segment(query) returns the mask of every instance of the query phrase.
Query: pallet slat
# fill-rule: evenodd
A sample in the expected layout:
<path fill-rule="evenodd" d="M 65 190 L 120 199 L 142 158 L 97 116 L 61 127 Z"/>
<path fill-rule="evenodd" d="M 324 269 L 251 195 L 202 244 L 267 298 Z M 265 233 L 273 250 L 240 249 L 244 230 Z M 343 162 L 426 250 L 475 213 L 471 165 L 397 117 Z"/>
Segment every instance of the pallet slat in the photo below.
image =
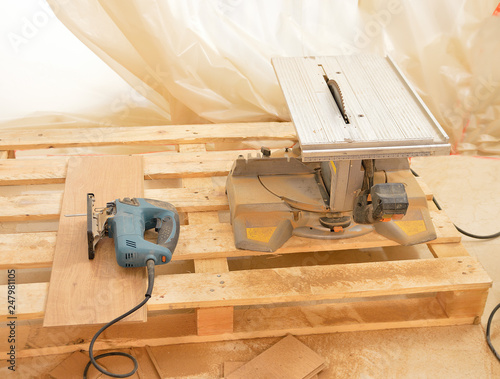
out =
<path fill-rule="evenodd" d="M 290 333 L 294 335 L 304 335 L 382 329 L 472 324 L 473 318 L 469 317 L 448 318 L 436 299 L 432 297 L 420 298 L 343 303 L 265 308 L 235 309 L 235 333 L 213 336 L 196 336 L 196 321 L 194 313 L 149 316 L 147 324 L 117 324 L 106 332 L 106 339 L 97 340 L 96 349 L 100 350 L 121 348 L 203 342 L 284 336 Z M 31 357 L 44 355 L 68 353 L 87 349 L 90 340 L 96 331 L 95 327 L 85 326 L 44 328 L 40 325 L 18 325 L 20 334 L 30 332 L 29 348 L 17 351 L 17 357 Z M 1 354 L 9 350 L 6 338 L 0 340 Z"/>
<path fill-rule="evenodd" d="M 488 289 L 492 282 L 475 258 L 468 257 L 458 258 L 428 259 L 350 264 L 344 265 L 295 267 L 272 269 L 245 270 L 218 274 L 203 273 L 197 274 L 183 274 L 158 277 L 155 284 L 155 293 L 148 304 L 149 310 L 176 309 L 193 308 L 197 307 L 257 305 L 304 301 L 332 300 L 350 298 L 422 293 L 459 290 Z"/>
<path fill-rule="evenodd" d="M 44 149 L 49 148 L 120 145 L 150 145 L 206 143 L 213 142 L 238 142 L 250 140 L 276 140 L 296 139 L 295 129 L 291 122 L 256 122 L 254 123 L 235 123 L 213 124 L 124 127 L 89 128 L 77 128 L 16 131 L 8 132 L 4 131 L 0 140 L 0 150 Z"/>
<path fill-rule="evenodd" d="M 181 225 L 179 240 L 172 260 L 205 259 L 247 256 L 269 255 L 269 253 L 235 249 L 231 225 L 227 223 L 219 223 L 208 225 Z M 0 246 L 2 250 L 10 253 L 0 256 L 0 268 L 50 267 L 55 245 L 56 232 L 45 232 L 43 233 L 26 233 L 4 234 Z M 281 254 L 321 251 L 332 251 L 392 246 L 397 246 L 397 243 L 373 232 L 366 235 L 353 238 L 329 241 L 325 240 L 307 239 L 294 236 L 274 253 Z M 449 220 L 442 212 L 435 210 L 430 213 L 436 227 L 438 238 L 430 243 L 434 246 L 443 244 L 460 242 L 461 237 Z M 156 237 L 152 234 L 146 233 L 147 239 L 154 242 Z"/>
<path fill-rule="evenodd" d="M 0 222 L 11 221 L 44 220 L 54 220 L 59 219 L 61 206 L 63 195 L 63 191 L 34 194 L 27 194 L 4 197 L 0 195 L 0 208 L 3 212 L 0 216 Z M 144 191 L 144 197 L 169 202 L 174 204 L 179 212 L 198 212 L 224 210 L 228 208 L 227 198 L 223 189 L 209 189 L 201 188 L 197 189 L 175 188 L 168 188 L 164 189 L 149 189 Z"/>
<path fill-rule="evenodd" d="M 0 216 L 0 222 L 9 221 L 44 220 L 51 220 L 58 219 L 60 214 L 60 209 L 62 201 L 63 191 L 53 191 L 45 193 L 26 194 L 11 196 L 0 196 L 0 208 L 3 212 Z M 145 189 L 145 197 L 169 202 L 175 205 L 179 212 L 199 212 L 225 210 L 228 209 L 228 203 L 224 188 L 203 187 L 195 188 L 190 187 L 184 188 Z M 428 200 L 432 200 L 432 193 L 426 193 Z M 434 217 L 437 218 L 439 213 L 434 212 Z M 439 223 L 441 229 L 445 223 Z M 430 204 L 435 211 L 436 208 Z"/>
<path fill-rule="evenodd" d="M 238 157 L 238 152 L 222 153 L 208 153 L 207 157 L 214 156 L 201 161 L 196 159 L 196 154 L 188 154 L 192 156 L 189 160 L 180 161 L 174 158 L 185 154 L 168 154 L 149 156 L 144 156 L 144 176 L 145 180 L 154 179 L 220 176 L 227 175 L 232 165 L 232 162 Z M 49 159 L 26 159 L 4 160 L 0 160 L 0 185 L 23 185 L 64 183 L 66 175 L 67 158 L 51 158 Z"/>
<path fill-rule="evenodd" d="M 260 305 L 302 301 L 351 299 L 364 297 L 457 291 L 486 290 L 491 287 L 491 280 L 475 258 L 469 257 L 362 263 L 339 265 L 298 267 L 237 271 L 215 274 L 206 273 L 165 275 L 159 275 L 156 279 L 153 295 L 148 304 L 148 311 L 224 306 Z M 17 285 L 18 297 L 19 318 L 39 318 L 43 314 L 48 287 L 48 283 L 31 283 Z M 6 300 L 6 286 L 0 286 L 0 301 Z M 5 309 L 0 315 L 4 321 L 8 315 Z"/>

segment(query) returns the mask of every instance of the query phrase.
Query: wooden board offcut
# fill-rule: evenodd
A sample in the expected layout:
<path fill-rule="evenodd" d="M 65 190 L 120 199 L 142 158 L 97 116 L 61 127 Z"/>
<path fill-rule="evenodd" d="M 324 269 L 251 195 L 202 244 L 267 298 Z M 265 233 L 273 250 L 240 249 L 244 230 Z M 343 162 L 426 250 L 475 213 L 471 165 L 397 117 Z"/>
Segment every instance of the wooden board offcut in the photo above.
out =
<path fill-rule="evenodd" d="M 311 378 L 325 367 L 325 359 L 320 356 L 301 342 L 291 335 L 288 336 L 252 360 L 226 376 L 227 379 L 259 378 L 272 378 L 295 379 Z"/>
<path fill-rule="evenodd" d="M 143 166 L 141 157 L 121 156 L 108 156 L 104 157 L 73 157 L 68 162 L 68 170 L 60 218 L 44 321 L 44 326 L 55 326 L 105 323 L 130 309 L 143 299 L 145 288 L 145 268 L 122 268 L 116 262 L 113 239 L 104 239 L 98 245 L 95 259 L 90 261 L 88 257 L 86 229 L 86 217 L 65 217 L 65 215 L 86 213 L 86 195 L 89 191 L 95 194 L 96 201 L 95 206 L 100 207 L 118 198 L 143 196 Z M 146 307 L 129 316 L 128 321 L 146 321 Z"/>

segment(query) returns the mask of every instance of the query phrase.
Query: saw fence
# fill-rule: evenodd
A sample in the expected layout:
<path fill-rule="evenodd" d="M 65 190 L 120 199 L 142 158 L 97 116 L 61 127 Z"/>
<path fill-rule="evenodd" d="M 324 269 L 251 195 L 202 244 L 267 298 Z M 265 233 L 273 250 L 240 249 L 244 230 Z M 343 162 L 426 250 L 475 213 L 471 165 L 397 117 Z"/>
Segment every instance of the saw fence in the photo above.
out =
<path fill-rule="evenodd" d="M 96 349 L 159 345 L 276 336 L 398 328 L 478 323 L 483 310 L 491 280 L 477 261 L 468 255 L 460 242 L 460 236 L 444 213 L 436 209 L 431 200 L 433 195 L 422 185 L 427 195 L 438 238 L 425 245 L 404 248 L 374 233 L 355 238 L 335 241 L 312 240 L 293 237 L 281 248 L 273 254 L 235 249 L 224 188 L 225 178 L 238 155 L 252 153 L 257 150 L 229 150 L 235 143 L 252 142 L 289 148 L 295 139 L 294 127 L 289 123 L 254 123 L 187 126 L 56 130 L 4 133 L 0 141 L 0 148 L 5 151 L 0 162 L 0 184 L 4 186 L 0 202 L 2 226 L 0 264 L 5 274 L 10 269 L 16 269 L 17 356 L 22 357 L 64 353 L 88 348 L 88 343 L 98 327 L 94 325 L 42 327 L 57 234 L 57 229 L 69 156 L 13 159 L 15 150 L 46 149 L 64 147 L 149 145 L 154 152 L 156 145 L 174 145 L 174 151 L 143 155 L 145 197 L 173 203 L 181 214 L 181 233 L 172 263 L 158 268 L 153 296 L 148 305 L 147 323 L 120 323 L 107 330 L 96 344 Z M 3 357 L 9 349 L 8 334 L 7 279 L 0 288 L 2 326 L 0 340 Z M 27 231 L 29 223 L 40 231 Z"/>

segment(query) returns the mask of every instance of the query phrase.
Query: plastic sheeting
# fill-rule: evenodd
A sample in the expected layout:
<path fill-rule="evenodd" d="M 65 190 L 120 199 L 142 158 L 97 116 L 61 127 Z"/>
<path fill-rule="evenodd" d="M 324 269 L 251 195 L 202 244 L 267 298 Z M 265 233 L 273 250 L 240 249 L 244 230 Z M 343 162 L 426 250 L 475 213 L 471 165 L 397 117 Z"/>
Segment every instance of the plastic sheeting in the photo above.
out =
<path fill-rule="evenodd" d="M 450 136 L 454 151 L 475 154 L 500 154 L 500 47 L 500 17 L 493 16 L 498 0 L 432 0 L 402 1 L 398 0 L 270 1 L 215 0 L 211 1 L 186 1 L 54 0 L 49 2 L 58 19 L 139 94 L 149 101 L 141 103 L 141 116 L 134 118 L 136 124 L 167 123 L 278 121 L 289 120 L 289 114 L 270 62 L 273 56 L 327 55 L 366 52 L 391 55 L 401 67 L 438 120 Z M 82 122 L 88 117 L 89 125 L 93 124 L 90 109 L 83 106 L 77 117 Z M 115 118 L 110 111 L 109 124 L 131 124 Z M 30 119 L 30 125 L 36 124 L 36 119 Z M 75 77 L 81 76 L 83 72 L 75 72 Z"/>

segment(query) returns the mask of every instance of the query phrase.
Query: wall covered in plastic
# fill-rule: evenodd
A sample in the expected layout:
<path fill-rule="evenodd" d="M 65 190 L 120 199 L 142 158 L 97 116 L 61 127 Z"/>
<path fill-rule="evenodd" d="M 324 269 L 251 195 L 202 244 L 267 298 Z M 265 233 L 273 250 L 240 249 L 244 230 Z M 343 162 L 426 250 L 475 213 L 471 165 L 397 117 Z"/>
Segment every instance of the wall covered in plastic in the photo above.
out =
<path fill-rule="evenodd" d="M 290 118 L 270 62 L 273 56 L 327 55 L 366 52 L 391 55 L 408 77 L 450 137 L 454 152 L 474 154 L 500 154 L 500 17 L 495 15 L 498 0 L 434 0 L 403 1 L 399 0 L 271 1 L 216 0 L 210 1 L 125 1 L 54 0 L 49 2 L 56 17 L 82 42 L 132 88 L 136 100 L 125 118 L 113 108 L 107 114 L 100 109 L 98 120 L 92 110 L 99 104 L 82 104 L 81 110 L 59 114 L 61 119 L 78 119 L 77 124 L 88 126 L 169 124 L 216 122 L 281 121 Z M 37 118 L 32 115 L 10 122 L 21 127 L 37 127 Z M 93 73 L 80 70 L 73 75 L 79 78 Z M 40 125 L 49 125 L 46 116 L 38 120 Z"/>

